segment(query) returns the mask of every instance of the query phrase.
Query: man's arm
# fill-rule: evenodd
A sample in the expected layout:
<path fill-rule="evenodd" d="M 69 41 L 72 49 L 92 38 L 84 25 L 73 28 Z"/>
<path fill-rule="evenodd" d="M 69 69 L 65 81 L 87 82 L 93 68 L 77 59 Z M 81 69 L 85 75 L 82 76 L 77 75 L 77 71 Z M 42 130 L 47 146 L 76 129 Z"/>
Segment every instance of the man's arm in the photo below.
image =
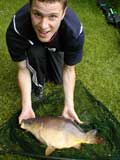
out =
<path fill-rule="evenodd" d="M 64 96 L 64 108 L 63 113 L 62 115 L 67 118 L 71 119 L 73 122 L 74 120 L 77 121 L 78 123 L 82 123 L 84 122 L 80 121 L 74 109 L 74 96 L 75 80 L 76 76 L 75 71 L 75 66 L 71 66 L 65 65 L 63 71 L 63 80 Z"/>
<path fill-rule="evenodd" d="M 18 84 L 20 89 L 21 95 L 22 111 L 19 117 L 19 123 L 21 123 L 22 119 L 26 119 L 35 117 L 35 115 L 32 108 L 31 93 L 31 76 L 29 71 L 26 66 L 26 60 L 23 61 L 19 62 L 18 63 Z"/>

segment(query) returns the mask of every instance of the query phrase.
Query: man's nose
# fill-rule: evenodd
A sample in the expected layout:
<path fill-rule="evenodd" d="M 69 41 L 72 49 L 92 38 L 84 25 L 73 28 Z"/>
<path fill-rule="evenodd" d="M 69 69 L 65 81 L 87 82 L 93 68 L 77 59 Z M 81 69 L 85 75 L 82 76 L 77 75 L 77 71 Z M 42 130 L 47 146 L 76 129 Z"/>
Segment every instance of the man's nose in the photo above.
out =
<path fill-rule="evenodd" d="M 43 17 L 40 22 L 40 26 L 42 29 L 46 29 L 48 26 L 48 21 L 47 17 Z"/>

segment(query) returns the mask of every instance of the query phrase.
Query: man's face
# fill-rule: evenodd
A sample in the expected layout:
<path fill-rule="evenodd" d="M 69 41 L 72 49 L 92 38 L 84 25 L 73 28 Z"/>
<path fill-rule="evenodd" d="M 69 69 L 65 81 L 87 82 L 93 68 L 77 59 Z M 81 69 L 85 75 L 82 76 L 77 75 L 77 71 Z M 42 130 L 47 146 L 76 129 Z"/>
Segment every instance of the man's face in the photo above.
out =
<path fill-rule="evenodd" d="M 65 14 L 65 10 L 63 10 L 63 5 L 61 3 L 57 2 L 53 3 L 41 2 L 38 0 L 33 0 L 31 7 L 31 18 L 32 24 L 38 38 L 41 42 L 49 42 L 54 35 L 57 31 L 60 25 L 61 21 L 64 17 Z"/>

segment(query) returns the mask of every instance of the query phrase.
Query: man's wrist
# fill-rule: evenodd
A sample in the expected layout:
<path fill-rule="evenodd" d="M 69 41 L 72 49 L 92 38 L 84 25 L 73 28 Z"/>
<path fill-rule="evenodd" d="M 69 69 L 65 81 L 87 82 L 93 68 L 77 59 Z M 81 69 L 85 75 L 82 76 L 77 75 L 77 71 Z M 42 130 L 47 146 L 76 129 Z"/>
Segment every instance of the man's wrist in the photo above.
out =
<path fill-rule="evenodd" d="M 64 105 L 66 107 L 74 108 L 74 102 L 65 102 Z"/>
<path fill-rule="evenodd" d="M 23 104 L 22 107 L 23 112 L 25 110 L 31 110 L 32 109 L 32 105 L 30 104 Z"/>

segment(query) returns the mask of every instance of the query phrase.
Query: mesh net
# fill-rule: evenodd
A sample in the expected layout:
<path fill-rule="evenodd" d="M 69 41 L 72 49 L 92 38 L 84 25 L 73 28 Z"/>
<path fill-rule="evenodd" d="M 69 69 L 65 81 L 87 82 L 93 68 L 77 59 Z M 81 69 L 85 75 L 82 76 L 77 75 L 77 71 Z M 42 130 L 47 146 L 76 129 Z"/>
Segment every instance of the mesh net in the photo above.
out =
<path fill-rule="evenodd" d="M 19 111 L 14 115 L 5 123 L 0 127 L 0 154 L 10 153 L 11 154 L 17 154 L 30 157 L 37 159 L 55 159 L 60 160 L 64 159 L 65 160 L 69 159 L 73 160 L 77 159 L 88 160 L 100 159 L 104 160 L 119 160 L 120 154 L 120 124 L 112 114 L 102 103 L 95 99 L 87 89 L 83 85 L 79 80 L 76 84 L 75 103 L 76 111 L 80 118 L 82 120 L 89 123 L 79 126 L 88 132 L 90 129 L 97 129 L 98 133 L 103 139 L 103 143 L 98 145 L 93 145 L 83 144 L 79 150 L 74 149 L 72 148 L 68 149 L 56 150 L 51 156 L 47 157 L 44 156 L 44 153 L 46 146 L 37 141 L 31 134 L 23 130 L 19 127 L 17 119 L 19 114 Z M 33 107 L 37 115 L 41 116 L 46 115 L 56 115 L 60 115 L 61 113 L 63 102 L 64 97 L 63 96 L 61 87 L 55 87 L 51 94 L 47 93 L 44 99 L 40 104 L 34 102 Z"/>

